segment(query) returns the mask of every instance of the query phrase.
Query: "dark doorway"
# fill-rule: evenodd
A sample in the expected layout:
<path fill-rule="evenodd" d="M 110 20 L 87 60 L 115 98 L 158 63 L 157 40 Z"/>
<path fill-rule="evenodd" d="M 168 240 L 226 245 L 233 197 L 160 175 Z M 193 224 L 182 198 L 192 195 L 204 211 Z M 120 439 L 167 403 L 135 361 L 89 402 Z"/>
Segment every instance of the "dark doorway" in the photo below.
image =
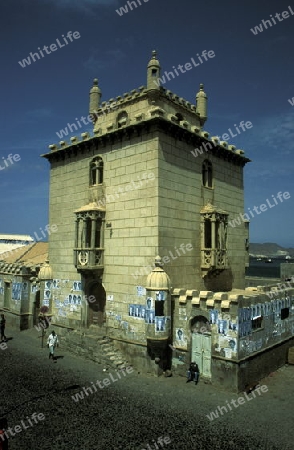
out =
<path fill-rule="evenodd" d="M 88 299 L 89 307 L 88 312 L 89 310 L 88 317 L 88 325 L 95 325 L 102 326 L 105 321 L 105 311 L 106 297 L 106 293 L 101 283 L 96 282 L 91 284 L 89 288 Z"/>
<path fill-rule="evenodd" d="M 34 325 L 38 325 L 39 323 L 39 318 L 38 318 L 40 311 L 40 290 L 38 290 L 35 295 L 34 307 L 33 312 L 33 323 Z"/>

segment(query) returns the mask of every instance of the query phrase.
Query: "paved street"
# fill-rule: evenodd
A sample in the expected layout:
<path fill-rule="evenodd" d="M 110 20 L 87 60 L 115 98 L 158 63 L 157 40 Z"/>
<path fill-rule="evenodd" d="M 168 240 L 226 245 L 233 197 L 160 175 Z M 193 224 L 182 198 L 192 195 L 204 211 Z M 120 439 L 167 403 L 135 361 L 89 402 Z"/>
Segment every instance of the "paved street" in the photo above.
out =
<path fill-rule="evenodd" d="M 254 450 L 259 449 L 287 450 L 294 449 L 292 438 L 294 398 L 293 392 L 294 366 L 284 367 L 260 383 L 268 387 L 267 391 L 249 400 L 242 393 L 237 395 L 218 390 L 200 380 L 197 386 L 178 377 L 156 378 L 136 372 L 119 374 L 114 370 L 103 371 L 103 366 L 74 356 L 62 349 L 62 342 L 55 355 L 59 357 L 56 364 L 49 360 L 47 348 L 42 349 L 39 334 L 36 330 L 21 332 L 7 329 L 7 336 L 14 338 L 8 342 L 8 349 L 0 350 L 1 390 L 0 412 L 6 414 L 11 432 L 9 439 L 9 450 L 48 450 L 70 449 L 101 450 L 115 449 L 136 450 L 226 449 Z M 245 399 L 242 405 L 232 406 L 218 418 L 211 420 L 205 416 L 242 395 Z"/>

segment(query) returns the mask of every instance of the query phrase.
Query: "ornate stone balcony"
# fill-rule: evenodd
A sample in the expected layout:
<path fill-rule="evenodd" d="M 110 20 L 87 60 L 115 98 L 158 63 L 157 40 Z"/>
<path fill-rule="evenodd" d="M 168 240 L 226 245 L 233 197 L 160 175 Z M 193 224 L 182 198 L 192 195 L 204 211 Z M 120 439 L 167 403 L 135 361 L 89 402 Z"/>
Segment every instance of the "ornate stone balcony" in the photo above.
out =
<path fill-rule="evenodd" d="M 222 249 L 213 249 L 209 248 L 207 249 L 202 249 L 201 252 L 201 268 L 208 271 L 211 270 L 223 270 L 228 268 L 227 251 Z"/>
<path fill-rule="evenodd" d="M 79 270 L 95 270 L 104 268 L 104 248 L 74 248 L 74 263 L 75 267 Z"/>

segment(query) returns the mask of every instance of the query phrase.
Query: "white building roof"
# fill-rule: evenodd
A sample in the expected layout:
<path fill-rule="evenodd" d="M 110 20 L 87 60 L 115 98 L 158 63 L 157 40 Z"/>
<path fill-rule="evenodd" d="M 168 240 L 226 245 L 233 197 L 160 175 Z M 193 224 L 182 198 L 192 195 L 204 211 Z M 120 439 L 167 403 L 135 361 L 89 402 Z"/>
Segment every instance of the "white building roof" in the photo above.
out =
<path fill-rule="evenodd" d="M 2 254 L 6 252 L 14 250 L 21 247 L 25 246 L 34 242 L 34 240 L 31 236 L 27 235 L 7 234 L 0 234 L 0 254 Z"/>
<path fill-rule="evenodd" d="M 9 234 L 0 234 L 0 241 L 3 240 L 8 240 L 17 241 L 19 240 L 24 241 L 28 241 L 33 242 L 34 240 L 31 236 L 27 235 Z"/>

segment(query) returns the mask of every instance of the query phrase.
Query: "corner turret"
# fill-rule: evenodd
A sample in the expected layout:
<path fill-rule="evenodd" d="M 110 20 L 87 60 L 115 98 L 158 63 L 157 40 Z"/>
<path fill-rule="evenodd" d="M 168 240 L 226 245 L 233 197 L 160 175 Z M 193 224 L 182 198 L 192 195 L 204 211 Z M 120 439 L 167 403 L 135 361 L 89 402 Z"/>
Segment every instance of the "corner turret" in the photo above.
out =
<path fill-rule="evenodd" d="M 207 96 L 205 92 L 204 91 L 204 85 L 202 84 L 200 84 L 200 89 L 196 96 L 196 113 L 198 113 L 200 117 L 200 121 L 202 127 L 203 126 L 207 119 Z"/>
<path fill-rule="evenodd" d="M 160 64 L 157 58 L 156 57 L 157 55 L 155 49 L 152 53 L 152 57 L 148 64 L 147 69 L 147 89 L 150 90 L 159 90 L 160 86 L 160 71 L 161 69 Z"/>
<path fill-rule="evenodd" d="M 101 95 L 102 96 L 100 88 L 98 86 L 98 79 L 94 79 L 93 81 L 93 85 L 90 91 L 90 95 L 89 112 L 90 114 L 97 113 L 98 110 L 100 106 Z"/>

